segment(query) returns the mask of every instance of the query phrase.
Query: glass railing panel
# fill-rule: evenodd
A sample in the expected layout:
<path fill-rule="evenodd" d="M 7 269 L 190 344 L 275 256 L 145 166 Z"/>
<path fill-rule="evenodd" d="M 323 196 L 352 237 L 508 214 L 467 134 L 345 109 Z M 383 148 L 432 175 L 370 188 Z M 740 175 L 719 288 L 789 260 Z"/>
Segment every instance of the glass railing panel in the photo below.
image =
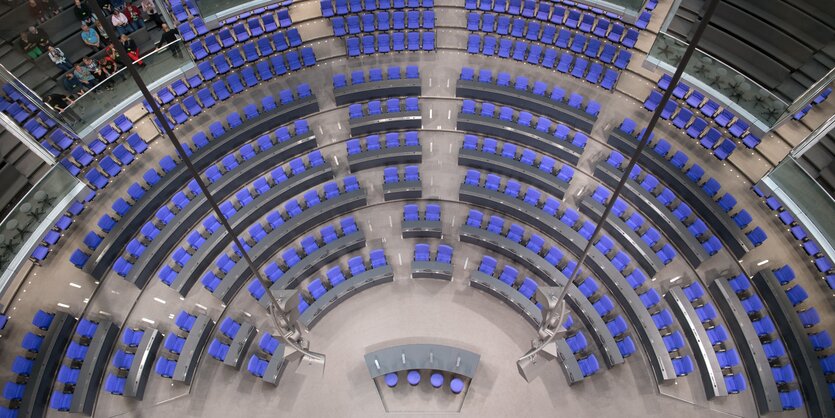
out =
<path fill-rule="evenodd" d="M 642 13 L 646 0 L 581 0 L 577 3 L 582 3 L 594 7 L 619 15 L 623 21 L 630 23 L 635 23 L 640 14 Z"/>
<path fill-rule="evenodd" d="M 282 2 L 274 0 L 256 0 L 243 2 L 234 0 L 195 0 L 196 5 L 207 26 L 212 27 L 217 27 L 220 21 L 253 10 L 275 4 Z"/>
<path fill-rule="evenodd" d="M 760 131 L 767 132 L 779 123 L 787 112 L 789 104 L 741 73 L 701 50 L 697 49 L 685 69 L 683 81 L 718 100 L 734 113 L 753 123 Z M 665 33 L 659 33 L 647 57 L 647 63 L 673 74 L 687 47 L 687 42 Z"/>
<path fill-rule="evenodd" d="M 800 166 L 794 158 L 788 157 L 763 178 L 762 182 L 770 189 L 793 214 L 804 227 L 812 237 L 816 239 L 821 248 L 830 258 L 835 259 L 835 225 L 832 220 L 835 215 L 835 201 L 831 195 Z"/>
<path fill-rule="evenodd" d="M 126 69 L 123 67 L 84 93 L 62 113 L 68 123 L 79 136 L 83 138 L 93 133 L 99 126 L 109 121 L 129 107 L 142 102 L 142 94 Z M 185 77 L 187 71 L 194 69 L 195 65 L 182 41 L 178 41 L 141 56 L 139 60 L 134 61 L 142 79 L 151 91 L 176 79 Z M 179 48 L 180 54 L 171 53 Z"/>
<path fill-rule="evenodd" d="M 0 297 L 4 294 L 17 270 L 28 260 L 30 254 L 43 238 L 46 233 L 82 191 L 86 190 L 86 185 L 66 171 L 61 165 L 53 167 L 13 208 L 0 224 L 0 268 L 2 272 L 0 279 Z"/>

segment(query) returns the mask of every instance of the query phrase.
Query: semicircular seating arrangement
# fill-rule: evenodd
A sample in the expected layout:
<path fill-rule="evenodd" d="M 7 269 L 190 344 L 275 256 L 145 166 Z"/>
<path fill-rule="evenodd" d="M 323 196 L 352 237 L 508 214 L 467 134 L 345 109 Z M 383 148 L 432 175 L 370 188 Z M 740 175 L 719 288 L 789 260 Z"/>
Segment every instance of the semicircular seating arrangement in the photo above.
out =
<path fill-rule="evenodd" d="M 664 31 L 676 31 L 677 19 L 665 26 L 670 7 L 690 11 L 692 2 L 647 2 L 636 12 L 582 1 L 478 0 L 439 4 L 432 0 L 315 0 L 252 5 L 209 16 L 192 0 L 160 2 L 173 20 L 193 68 L 170 74 L 154 84 L 151 96 L 118 105 L 81 136 L 7 82 L 0 93 L 0 111 L 89 189 L 63 200 L 47 224 L 0 230 L 3 252 L 32 235 L 26 271 L 0 289 L 0 365 L 11 372 L 3 387 L 0 417 L 138 414 L 163 402 L 170 413 L 194 414 L 195 399 L 211 414 L 249 414 L 268 409 L 287 415 L 410 413 L 548 416 L 555 411 L 554 394 L 570 398 L 576 416 L 645 415 L 835 416 L 835 350 L 832 345 L 832 290 L 835 286 L 832 244 L 821 237 L 822 228 L 763 176 L 832 112 L 826 88 L 769 133 L 739 101 L 765 103 L 771 96 L 750 91 L 744 70 L 716 58 L 694 57 L 693 72 L 674 84 L 667 64 L 656 64 Z M 782 16 L 781 41 L 811 32 L 832 34 L 825 9 L 799 0 L 786 5 L 733 1 L 719 7 L 738 18 L 711 21 L 704 42 L 739 49 L 728 37 L 752 16 L 760 23 L 751 43 L 768 36 L 771 16 Z M 798 43 L 797 57 L 769 50 L 779 60 L 816 60 L 797 74 L 810 78 L 835 57 L 816 38 Z M 83 4 L 40 23 L 52 44 L 76 55 L 59 23 L 83 10 Z M 626 170 L 654 111 L 662 117 L 631 171 Z M 0 9 L 0 23 L 30 12 L 29 5 Z M 296 350 L 295 342 L 332 362 L 327 373 L 312 372 L 323 360 Z M 165 136 L 167 123 L 185 148 L 179 156 Z M 524 351 L 552 336 L 540 354 L 526 358 Z M 365 363 L 372 382 L 352 384 Z M 34 58 L 17 67 L 40 67 L 45 58 Z M 130 35 L 149 45 L 146 28 Z M 719 96 L 724 87 L 737 90 L 739 98 Z M 3 154 L 23 161 L 18 147 Z M 48 81 L 29 90 L 54 91 Z M 526 384 L 541 369 L 552 374 Z M 188 159 L 206 188 L 190 175 Z M 638 65 L 648 52 L 653 68 Z M 603 409 L 585 407 L 605 398 Z"/>

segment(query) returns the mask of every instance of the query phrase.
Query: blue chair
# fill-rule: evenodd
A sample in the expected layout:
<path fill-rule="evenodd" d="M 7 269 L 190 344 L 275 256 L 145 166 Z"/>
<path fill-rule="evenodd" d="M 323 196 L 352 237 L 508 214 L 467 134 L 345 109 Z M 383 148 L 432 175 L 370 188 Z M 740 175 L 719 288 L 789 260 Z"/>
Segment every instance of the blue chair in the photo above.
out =
<path fill-rule="evenodd" d="M 159 357 L 156 364 L 155 369 L 156 373 L 163 377 L 169 378 L 173 377 L 174 370 L 176 369 L 177 361 L 169 359 L 165 357 Z"/>
<path fill-rule="evenodd" d="M 682 357 L 673 359 L 672 362 L 677 376 L 685 376 L 691 373 L 694 369 L 691 357 L 689 356 L 684 356 Z"/>
<path fill-rule="evenodd" d="M 587 357 L 577 361 L 583 374 L 585 378 L 586 377 L 590 376 L 597 372 L 600 368 L 599 363 L 594 354 L 592 354 Z"/>

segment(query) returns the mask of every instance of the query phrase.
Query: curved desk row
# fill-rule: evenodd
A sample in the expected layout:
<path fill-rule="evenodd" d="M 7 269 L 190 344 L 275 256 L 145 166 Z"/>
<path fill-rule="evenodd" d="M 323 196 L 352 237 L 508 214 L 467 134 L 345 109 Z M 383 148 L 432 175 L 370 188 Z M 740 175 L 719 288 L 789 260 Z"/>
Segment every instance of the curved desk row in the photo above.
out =
<path fill-rule="evenodd" d="M 452 373 L 472 379 L 475 375 L 480 359 L 480 355 L 463 349 L 444 345 L 432 344 L 409 344 L 384 348 L 369 353 L 364 356 L 367 367 L 372 379 L 391 373 L 409 370 L 436 370 Z"/>
<path fill-rule="evenodd" d="M 348 85 L 344 87 L 334 88 L 336 105 L 340 106 L 350 103 L 391 97 L 410 96 L 421 96 L 421 80 L 416 78 L 402 78 Z"/>
<path fill-rule="evenodd" d="M 207 344 L 211 335 L 210 331 L 214 327 L 215 322 L 205 314 L 199 314 L 187 336 L 181 352 L 177 359 L 176 367 L 172 376 L 173 380 L 185 383 L 187 385 L 191 383 L 203 351 Z"/>
<path fill-rule="evenodd" d="M 229 349 L 223 362 L 223 364 L 234 368 L 239 369 L 254 338 L 257 332 L 257 330 L 254 325 L 246 322 L 240 322 L 240 327 L 229 345 Z M 219 336 L 224 334 L 218 333 Z"/>
<path fill-rule="evenodd" d="M 622 219 L 610 212 L 604 224 L 604 228 L 623 248 L 630 249 L 630 254 L 636 255 L 635 260 L 649 276 L 653 276 L 664 267 L 664 264 L 655 252 L 632 228 L 628 227 Z M 600 221 L 605 208 L 597 201 L 587 196 L 581 200 L 579 206 L 580 212 L 584 214 L 596 222 Z"/>
<path fill-rule="evenodd" d="M 471 150 L 462 148 L 459 150 L 458 165 L 487 170 L 491 172 L 518 179 L 538 188 L 538 189 L 561 199 L 563 198 L 568 187 L 568 183 L 558 178 L 555 175 L 547 173 L 533 166 L 525 164 L 517 160 L 502 157 L 499 155 L 486 153 L 476 150 Z"/>
<path fill-rule="evenodd" d="M 419 220 L 415 221 L 407 221 L 403 220 L 401 223 L 402 238 L 442 238 L 442 222 L 440 221 Z"/>
<path fill-rule="evenodd" d="M 519 108 L 557 120 L 565 122 L 589 134 L 598 118 L 587 113 L 583 109 L 572 107 L 564 102 L 554 100 L 547 96 L 534 94 L 533 92 L 525 90 L 519 90 L 511 86 L 501 86 L 490 83 L 485 83 L 472 80 L 464 80 L 458 79 L 456 89 L 456 96 L 498 103 Z"/>
<path fill-rule="evenodd" d="M 146 328 L 140 341 L 136 349 L 133 360 L 127 374 L 125 387 L 123 393 L 124 396 L 131 397 L 139 400 L 143 399 L 145 388 L 150 374 L 154 367 L 154 363 L 157 351 L 163 339 L 161 333 L 156 329 L 150 328 Z"/>
<path fill-rule="evenodd" d="M 256 197 L 248 204 L 235 213 L 228 221 L 234 232 L 239 235 L 246 231 L 255 221 L 273 210 L 282 203 L 303 192 L 315 186 L 333 178 L 333 171 L 327 163 L 319 166 L 311 168 L 281 184 L 271 188 L 265 193 Z M 232 243 L 232 239 L 224 228 L 219 228 L 200 246 L 177 274 L 170 287 L 183 296 L 187 295 L 202 273 L 214 263 L 216 258 Z"/>
<path fill-rule="evenodd" d="M 560 287 L 567 285 L 568 280 L 562 272 L 529 249 L 504 237 L 479 228 L 466 225 L 462 225 L 460 229 L 460 240 L 466 243 L 473 244 L 502 255 L 522 265 L 549 285 Z M 580 318 L 591 334 L 599 348 L 608 368 L 624 363 L 624 359 L 610 331 L 591 303 L 579 290 L 574 284 L 570 282 L 566 298 L 566 303 Z"/>
<path fill-rule="evenodd" d="M 384 148 L 377 150 L 364 151 L 356 154 L 348 154 L 348 160 L 349 168 L 352 173 L 362 170 L 376 167 L 400 164 L 419 164 L 422 160 L 422 148 L 419 146 L 403 146 Z"/>
<path fill-rule="evenodd" d="M 532 127 L 525 126 L 496 118 L 485 117 L 478 115 L 458 112 L 457 129 L 462 131 L 473 132 L 488 136 L 503 138 L 510 141 L 517 142 L 555 156 L 576 166 L 584 150 L 568 141 L 558 139 L 551 134 L 537 130 Z"/>
<path fill-rule="evenodd" d="M 47 406 L 53 380 L 63 359 L 64 352 L 72 337 L 76 319 L 68 313 L 57 311 L 53 318 L 37 353 L 20 403 L 19 416 L 28 417 L 43 417 L 46 413 Z"/>
<path fill-rule="evenodd" d="M 327 313 L 348 298 L 361 291 L 375 286 L 393 281 L 393 272 L 391 266 L 386 265 L 372 269 L 351 277 L 334 287 L 330 289 L 322 296 L 315 301 L 300 315 L 298 320 L 306 329 L 310 329 Z"/>
<path fill-rule="evenodd" d="M 399 181 L 395 183 L 384 183 L 383 186 L 384 200 L 387 201 L 405 199 L 420 199 L 422 195 L 422 181 Z"/>
<path fill-rule="evenodd" d="M 751 241 L 724 210 L 703 190 L 696 183 L 691 181 L 679 168 L 673 166 L 671 162 L 654 152 L 643 152 L 639 158 L 639 163 L 646 168 L 665 183 L 699 215 L 716 233 L 731 251 L 737 259 L 741 259 L 744 255 L 754 247 Z M 631 155 L 637 147 L 637 140 L 619 129 L 615 128 L 608 138 L 608 143 L 626 154 Z"/>
<path fill-rule="evenodd" d="M 739 299 L 725 278 L 716 278 L 708 287 L 714 302 L 725 319 L 745 367 L 747 376 L 750 382 L 760 415 L 770 412 L 779 412 L 783 410 L 777 386 L 767 357 L 757 332 Z"/>
<path fill-rule="evenodd" d="M 562 367 L 569 385 L 572 385 L 583 381 L 585 377 L 573 352 L 564 338 L 559 338 L 555 340 L 557 357 Z"/>
<path fill-rule="evenodd" d="M 163 263 L 181 237 L 186 236 L 189 232 L 206 214 L 206 196 L 202 194 L 190 201 L 188 205 L 176 214 L 175 218 L 165 226 L 155 239 L 150 243 L 128 274 L 125 279 L 141 289 L 154 274 L 159 265 Z M 316 144 L 315 136 L 311 134 L 300 137 L 294 137 L 290 140 L 274 146 L 267 151 L 259 153 L 254 158 L 241 163 L 239 167 L 221 178 L 218 182 L 208 185 L 211 194 L 216 198 L 222 199 L 249 183 L 257 175 L 275 166 L 277 161 L 285 161 L 291 157 L 315 148 Z"/>
<path fill-rule="evenodd" d="M 692 266 L 697 267 L 710 257 L 699 241 L 688 231 L 686 226 L 652 195 L 632 179 L 628 179 L 622 192 L 626 200 L 628 200 L 639 210 L 668 237 L 670 241 L 675 243 L 678 250 L 688 261 Z M 623 173 L 603 161 L 595 165 L 594 176 L 608 186 L 614 189 L 618 184 Z"/>
<path fill-rule="evenodd" d="M 422 117 L 420 111 L 401 111 L 392 113 L 385 113 L 357 118 L 349 119 L 350 131 L 351 135 L 360 135 L 368 133 L 384 131 L 409 130 L 414 130 L 421 129 L 422 125 Z"/>
<path fill-rule="evenodd" d="M 726 396 L 728 393 L 721 367 L 708 335 L 692 304 L 679 286 L 674 286 L 664 296 L 681 327 L 695 358 L 706 394 L 707 399 Z"/>
<path fill-rule="evenodd" d="M 284 289 L 296 288 L 301 281 L 313 274 L 328 264 L 349 253 L 366 247 L 366 240 L 363 232 L 358 230 L 357 232 L 343 236 L 334 241 L 319 248 L 311 254 L 306 256 L 299 262 L 287 270 L 269 289 L 273 291 Z M 258 301 L 263 307 L 267 308 L 269 304 L 268 298 L 263 297 Z"/>
<path fill-rule="evenodd" d="M 154 213 L 147 208 L 157 208 L 166 202 L 171 196 L 192 178 L 184 164 L 178 164 L 174 170 L 164 175 L 158 184 L 149 190 L 120 220 L 114 228 L 110 231 L 90 258 L 84 270 L 100 281 L 132 237 Z M 201 172 L 227 154 L 255 137 L 276 127 L 299 118 L 320 111 L 315 95 L 295 100 L 291 103 L 281 106 L 275 111 L 261 114 L 255 118 L 245 120 L 242 125 L 225 133 L 219 137 L 214 139 L 206 146 L 194 152 L 191 157 L 195 169 Z"/>
<path fill-rule="evenodd" d="M 640 338 L 659 383 L 673 381 L 676 377 L 671 357 L 651 316 L 632 287 L 606 256 L 601 253 L 596 247 L 592 246 L 589 253 L 589 260 L 586 264 L 594 273 L 596 277 L 604 283 L 629 318 Z M 546 213 L 540 209 L 524 203 L 517 199 L 510 199 L 502 193 L 462 183 L 459 195 L 460 200 L 495 210 L 512 216 L 541 231 L 577 256 L 581 255 L 588 241 L 576 231 L 565 224 L 555 217 Z"/>
<path fill-rule="evenodd" d="M 427 278 L 443 280 L 452 280 L 453 268 L 452 264 L 445 263 L 434 261 L 412 261 L 411 272 L 411 278 Z"/>
<path fill-rule="evenodd" d="M 334 217 L 342 215 L 366 205 L 366 195 L 363 189 L 341 194 L 337 198 L 326 200 L 315 206 L 304 211 L 299 215 L 292 218 L 271 232 L 257 244 L 248 251 L 250 257 L 256 265 L 262 265 L 267 262 L 278 249 L 294 241 L 305 232 Z M 253 276 L 246 263 L 238 262 L 221 281 L 214 293 L 223 300 L 230 300 L 247 279 Z"/>
<path fill-rule="evenodd" d="M 88 416 L 92 416 L 102 377 L 108 365 L 109 355 L 119 335 L 119 329 L 111 320 L 100 320 L 89 345 L 80 370 L 79 376 L 74 388 L 69 412 L 76 413 L 81 413 Z"/>
<path fill-rule="evenodd" d="M 542 312 L 533 301 L 524 297 L 518 290 L 503 282 L 478 270 L 474 270 L 469 277 L 470 286 L 484 291 L 498 298 L 522 315 L 536 330 L 538 328 L 542 320 Z"/>
<path fill-rule="evenodd" d="M 817 356 L 794 306 L 781 286 L 779 280 L 769 268 L 755 274 L 752 280 L 753 285 L 761 296 L 763 301 L 771 312 L 775 323 L 790 355 L 796 366 L 800 387 L 807 401 L 807 407 L 813 417 L 835 417 L 835 411 L 825 376 Z"/>

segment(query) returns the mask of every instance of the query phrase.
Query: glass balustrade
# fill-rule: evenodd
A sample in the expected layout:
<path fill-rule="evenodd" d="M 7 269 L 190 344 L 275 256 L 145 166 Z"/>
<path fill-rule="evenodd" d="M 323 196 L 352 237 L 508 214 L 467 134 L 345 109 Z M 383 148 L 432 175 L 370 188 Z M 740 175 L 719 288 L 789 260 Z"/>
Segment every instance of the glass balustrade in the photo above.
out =
<path fill-rule="evenodd" d="M 78 135 L 83 138 L 93 133 L 97 128 L 113 119 L 127 108 L 143 100 L 142 95 L 126 68 L 122 67 L 116 72 L 86 91 L 71 104 L 62 114 L 67 122 Z M 143 55 L 134 62 L 143 81 L 151 91 L 161 86 L 169 84 L 176 79 L 187 76 L 187 72 L 194 69 L 195 65 L 187 49 L 181 39 Z M 179 55 L 173 53 L 179 50 Z"/>
<path fill-rule="evenodd" d="M 683 81 L 718 100 L 733 112 L 751 122 L 763 132 L 768 132 L 788 115 L 789 104 L 741 73 L 725 64 L 720 60 L 702 51 L 697 49 L 685 69 Z M 681 59 L 688 44 L 684 41 L 665 33 L 659 33 L 647 57 L 647 63 L 669 73 L 673 73 Z"/>
<path fill-rule="evenodd" d="M 0 223 L 0 267 L 2 271 L 0 278 L 0 296 L 4 293 L 9 285 L 12 278 L 21 265 L 28 260 L 30 254 L 66 209 L 86 187 L 80 180 L 70 174 L 61 165 L 53 167 L 15 206 Z"/>

